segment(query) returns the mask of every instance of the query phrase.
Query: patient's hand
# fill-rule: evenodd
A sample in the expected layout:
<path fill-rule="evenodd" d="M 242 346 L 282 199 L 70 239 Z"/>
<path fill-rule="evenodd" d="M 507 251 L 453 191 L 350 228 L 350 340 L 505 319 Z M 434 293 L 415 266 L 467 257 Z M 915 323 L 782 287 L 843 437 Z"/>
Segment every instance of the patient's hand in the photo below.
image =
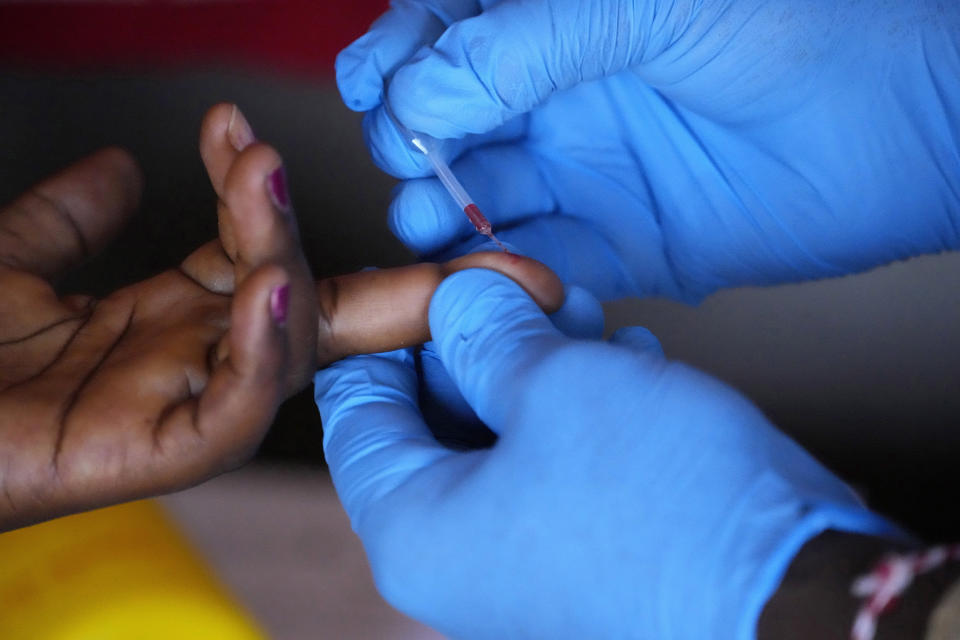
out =
<path fill-rule="evenodd" d="M 449 272 L 472 267 L 491 267 L 517 280 L 546 310 L 553 311 L 563 302 L 563 287 L 552 272 L 538 262 L 502 253 L 475 253 L 443 265 L 425 264 L 333 277 L 314 283 L 299 247 L 298 234 L 276 151 L 255 141 L 247 123 L 233 105 L 217 105 L 206 115 L 199 148 L 218 199 L 219 238 L 197 249 L 179 267 L 96 300 L 82 296 L 58 297 L 50 282 L 89 255 L 103 249 L 138 203 L 142 179 L 134 161 L 122 150 L 110 149 L 94 154 L 44 182 L 0 212 L 0 452 L 0 531 L 64 514 L 187 487 L 246 462 L 269 428 L 279 403 L 307 384 L 316 368 L 355 353 L 373 353 L 412 345 L 428 340 L 427 307 L 435 288 Z"/>
<path fill-rule="evenodd" d="M 294 217 L 273 203 L 267 189 L 285 186 L 269 176 L 282 165 L 276 151 L 244 134 L 243 116 L 234 117 L 229 138 L 232 108 L 221 105 L 207 115 L 200 140 L 210 179 L 221 200 L 217 211 L 221 239 L 198 248 L 181 266 L 119 290 L 100 300 L 79 296 L 58 297 L 50 282 L 106 245 L 138 203 L 142 177 L 128 153 L 109 148 L 84 159 L 32 189 L 0 213 L 0 437 L 0 531 L 70 512 L 182 488 L 241 464 L 255 451 L 282 400 L 306 384 L 314 370 L 316 307 L 313 281 L 301 252 Z M 209 153 L 227 144 L 232 153 Z M 230 146 L 230 139 L 239 141 L 242 152 Z"/>

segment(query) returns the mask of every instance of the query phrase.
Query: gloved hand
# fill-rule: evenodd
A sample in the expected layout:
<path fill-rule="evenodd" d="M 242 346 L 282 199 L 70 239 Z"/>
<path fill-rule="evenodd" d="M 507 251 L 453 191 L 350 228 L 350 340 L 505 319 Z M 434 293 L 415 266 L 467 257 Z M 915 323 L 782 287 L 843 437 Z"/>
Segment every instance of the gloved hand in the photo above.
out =
<path fill-rule="evenodd" d="M 448 277 L 431 300 L 430 324 L 437 354 L 457 389 L 498 439 L 489 450 L 454 451 L 437 443 L 418 409 L 418 381 L 411 351 L 348 358 L 315 375 L 316 400 L 323 419 L 325 451 L 337 491 L 365 548 L 379 589 L 395 607 L 456 638 L 751 638 L 759 612 L 795 553 L 810 538 L 826 528 L 881 534 L 892 533 L 887 523 L 865 510 L 844 485 L 771 425 L 757 409 L 732 389 L 686 366 L 665 360 L 656 340 L 643 328 L 620 330 L 609 343 L 568 338 L 559 332 L 520 288 L 500 274 L 474 268 Z"/>
<path fill-rule="evenodd" d="M 908 256 L 960 247 L 960 4 L 934 1 L 837 3 L 754 0 L 648 0 L 644 2 L 556 0 L 396 0 L 392 9 L 337 58 L 337 82 L 348 107 L 369 112 L 363 125 L 376 162 L 402 179 L 431 175 L 423 159 L 402 141 L 379 105 L 387 85 L 394 113 L 410 128 L 445 139 L 457 173 L 504 239 L 554 269 L 563 280 L 584 285 L 602 298 L 652 293 L 693 300 L 720 287 L 842 275 Z M 403 183 L 391 207 L 391 226 L 403 242 L 422 255 L 458 248 L 474 231 L 434 178 Z"/>

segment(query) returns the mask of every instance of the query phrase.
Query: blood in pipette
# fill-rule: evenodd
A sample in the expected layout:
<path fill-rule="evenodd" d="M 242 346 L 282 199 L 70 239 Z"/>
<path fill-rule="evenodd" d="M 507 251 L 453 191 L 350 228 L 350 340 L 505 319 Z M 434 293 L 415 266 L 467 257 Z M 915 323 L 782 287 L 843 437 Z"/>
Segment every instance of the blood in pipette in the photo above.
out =
<path fill-rule="evenodd" d="M 488 237 L 499 246 L 502 252 L 509 253 L 509 251 L 495 236 L 492 231 L 492 225 L 476 205 L 472 203 L 463 208 L 464 212 L 467 216 L 478 232 Z"/>
<path fill-rule="evenodd" d="M 464 211 L 468 218 L 475 227 L 478 232 L 485 235 L 490 234 L 493 227 L 476 205 L 472 203 L 464 207 Z"/>

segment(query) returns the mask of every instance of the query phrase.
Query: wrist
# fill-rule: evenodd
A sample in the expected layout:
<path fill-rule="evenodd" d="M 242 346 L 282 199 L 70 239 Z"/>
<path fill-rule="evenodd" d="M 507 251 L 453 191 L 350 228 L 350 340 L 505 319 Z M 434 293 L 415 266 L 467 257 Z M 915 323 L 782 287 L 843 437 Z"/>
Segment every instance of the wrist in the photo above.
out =
<path fill-rule="evenodd" d="M 800 551 L 787 571 L 779 587 L 764 608 L 757 625 L 757 640 L 789 640 L 814 637 L 826 640 L 847 640 L 863 601 L 851 594 L 851 587 L 858 578 L 869 573 L 885 555 L 909 551 L 907 546 L 886 539 L 863 535 L 827 531 L 808 542 Z M 944 595 L 960 577 L 960 564 L 952 563 L 917 576 L 893 608 L 883 614 L 875 640 L 923 639 L 933 611 Z"/>

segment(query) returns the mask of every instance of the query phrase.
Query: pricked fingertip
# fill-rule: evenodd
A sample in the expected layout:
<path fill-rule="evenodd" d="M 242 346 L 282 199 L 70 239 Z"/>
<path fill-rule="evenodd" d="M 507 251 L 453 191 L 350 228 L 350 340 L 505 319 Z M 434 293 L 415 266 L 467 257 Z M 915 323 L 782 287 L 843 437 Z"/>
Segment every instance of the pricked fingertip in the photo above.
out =
<path fill-rule="evenodd" d="M 443 264 L 442 268 L 446 274 L 472 268 L 485 268 L 495 271 L 512 279 L 548 314 L 560 309 L 565 299 L 565 289 L 562 282 L 556 274 L 545 265 L 534 259 L 520 255 L 510 253 L 485 251 L 467 254 Z"/>

